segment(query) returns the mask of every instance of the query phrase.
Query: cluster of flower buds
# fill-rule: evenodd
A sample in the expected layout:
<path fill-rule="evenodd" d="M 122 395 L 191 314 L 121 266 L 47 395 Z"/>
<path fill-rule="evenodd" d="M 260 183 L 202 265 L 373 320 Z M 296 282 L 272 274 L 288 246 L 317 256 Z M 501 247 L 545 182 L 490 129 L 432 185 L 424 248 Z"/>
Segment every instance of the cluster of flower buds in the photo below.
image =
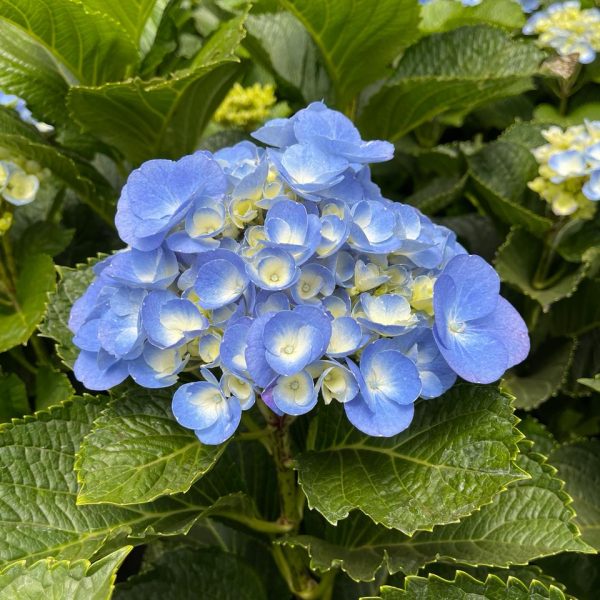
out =
<path fill-rule="evenodd" d="M 74 373 L 89 389 L 108 389 L 130 376 L 141 386 L 152 388 L 181 384 L 174 390 L 173 414 L 205 444 L 218 444 L 234 434 L 243 412 L 254 404 L 257 395 L 277 414 L 302 415 L 319 403 L 341 402 L 354 426 L 373 436 L 392 436 L 410 425 L 416 399 L 437 397 L 454 384 L 457 375 L 474 382 L 492 382 L 525 357 L 530 347 L 526 327 L 516 310 L 500 295 L 498 274 L 480 257 L 468 255 L 451 231 L 435 224 L 413 207 L 385 199 L 371 179 L 369 164 L 392 159 L 393 145 L 382 141 L 365 142 L 349 119 L 318 101 L 289 119 L 273 119 L 252 135 L 268 149 L 246 141 L 212 154 L 202 150 L 177 161 L 150 160 L 131 174 L 121 194 L 116 220 L 119 235 L 130 246 L 95 265 L 96 279 L 73 307 L 69 323 L 80 351 Z"/>
<path fill-rule="evenodd" d="M 541 47 L 552 48 L 561 56 L 577 54 L 579 62 L 583 64 L 588 64 L 594 61 L 597 53 L 600 49 L 600 8 L 581 9 L 579 1 L 568 1 L 554 4 L 544 10 L 537 12 L 529 18 L 523 29 L 523 33 L 527 35 L 538 35 L 537 44 Z"/>
<path fill-rule="evenodd" d="M 553 212 L 560 216 L 574 215 L 581 218 L 593 218 L 596 208 L 595 202 L 600 201 L 600 121 L 588 121 L 583 125 L 570 127 L 565 130 L 555 126 L 541 132 L 548 143 L 533 150 L 534 155 L 539 164 L 539 176 L 529 183 L 529 187 L 550 204 Z"/>
<path fill-rule="evenodd" d="M 263 85 L 256 83 L 248 87 L 243 87 L 239 83 L 235 83 L 215 113 L 214 122 L 222 126 L 250 131 L 271 117 L 278 116 L 286 116 L 287 112 L 287 104 L 283 103 L 278 105 L 273 84 Z M 278 110 L 283 109 L 284 115 Z"/>

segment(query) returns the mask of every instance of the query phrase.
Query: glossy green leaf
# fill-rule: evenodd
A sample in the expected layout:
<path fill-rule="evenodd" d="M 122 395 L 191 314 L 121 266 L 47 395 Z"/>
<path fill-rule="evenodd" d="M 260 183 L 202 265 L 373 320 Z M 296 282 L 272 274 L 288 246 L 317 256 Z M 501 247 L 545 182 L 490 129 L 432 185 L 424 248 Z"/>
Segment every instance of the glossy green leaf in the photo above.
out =
<path fill-rule="evenodd" d="M 318 50 L 309 34 L 299 21 L 292 14 L 285 12 L 267 13 L 249 16 L 246 25 L 248 35 L 245 42 L 253 57 L 272 71 L 278 80 L 280 89 L 288 91 L 305 102 L 320 100 L 328 97 L 331 85 L 327 72 L 319 59 Z"/>
<path fill-rule="evenodd" d="M 117 0 L 82 0 L 83 5 L 96 12 L 107 15 L 117 22 L 127 34 L 141 49 L 143 54 L 148 50 L 154 39 L 161 16 L 168 4 L 168 0 L 128 0 L 124 2 Z"/>
<path fill-rule="evenodd" d="M 264 585 L 256 571 L 239 557 L 216 548 L 197 550 L 182 548 L 162 555 L 152 568 L 118 586 L 113 600 L 163 600 L 167 598 L 177 598 L 177 600 L 197 600 L 199 592 L 205 599 L 226 600 L 267 600 L 267 595 Z"/>
<path fill-rule="evenodd" d="M 592 248 L 585 253 L 583 263 L 577 266 L 561 261 L 553 266 L 553 271 L 546 276 L 552 281 L 548 285 L 536 284 L 535 276 L 544 251 L 544 243 L 520 227 L 515 227 L 511 231 L 505 242 L 498 252 L 495 261 L 495 267 L 502 280 L 516 288 L 525 295 L 541 304 L 543 310 L 547 311 L 552 304 L 571 295 L 589 271 L 593 262 L 600 254 L 600 249 Z"/>
<path fill-rule="evenodd" d="M 41 365 L 36 372 L 36 378 L 35 385 L 36 393 L 35 406 L 36 410 L 45 409 L 71 399 L 75 393 L 67 375 L 47 365 Z"/>
<path fill-rule="evenodd" d="M 33 127 L 22 122 L 14 111 L 0 107 L 0 146 L 23 158 L 37 162 L 40 166 L 49 169 L 56 178 L 79 194 L 92 208 L 107 220 L 112 222 L 114 215 L 114 193 L 107 181 L 88 163 L 67 153 L 51 143 Z M 42 236 L 47 235 L 49 231 L 47 226 L 45 231 L 40 232 Z"/>
<path fill-rule="evenodd" d="M 382 586 L 381 595 L 378 599 L 369 599 L 365 598 L 361 600 L 437 600 L 442 598 L 446 600 L 513 600 L 565 600 L 565 596 L 559 588 L 552 585 L 548 587 L 536 580 L 527 585 L 515 578 L 511 578 L 504 582 L 494 575 L 489 575 L 484 581 L 480 581 L 463 572 L 458 571 L 453 581 L 446 580 L 433 574 L 423 577 L 410 576 L 406 579 L 404 589 Z"/>
<path fill-rule="evenodd" d="M 80 351 L 72 343 L 73 334 L 68 327 L 68 320 L 72 305 L 85 291 L 95 276 L 90 264 L 86 265 L 80 265 L 75 269 L 64 267 L 58 267 L 60 278 L 56 291 L 49 296 L 47 315 L 39 328 L 42 335 L 56 341 L 56 351 L 61 360 L 71 369 Z"/>
<path fill-rule="evenodd" d="M 298 456 L 296 466 L 302 488 L 307 497 L 309 506 L 319 511 L 331 524 L 343 519 L 353 510 L 359 509 L 376 522 L 409 534 L 418 529 L 430 529 L 437 524 L 451 522 L 467 515 L 487 503 L 507 484 L 524 476 L 512 468 L 512 460 L 516 454 L 519 435 L 514 428 L 515 421 L 508 397 L 489 387 L 459 385 L 439 399 L 418 402 L 415 417 L 407 431 L 390 438 L 377 438 L 364 435 L 349 423 L 341 407 L 332 405 L 322 410 L 311 426 L 310 438 L 314 443 L 313 449 Z"/>
<path fill-rule="evenodd" d="M 24 260 L 23 265 L 16 284 L 16 291 L 11 293 L 10 306 L 0 305 L 0 353 L 27 341 L 44 315 L 48 299 L 48 294 L 55 289 L 56 274 L 54 265 L 50 257 L 42 254 L 32 254 Z"/>
<path fill-rule="evenodd" d="M 425 185 L 410 196 L 406 197 L 403 202 L 414 206 L 426 214 L 433 214 L 440 211 L 461 196 L 467 177 L 466 176 L 439 177 L 425 183 Z"/>
<path fill-rule="evenodd" d="M 105 503 L 125 505 L 147 502 L 162 496 L 188 491 L 193 483 L 211 469 L 225 449 L 226 445 L 210 446 L 201 444 L 193 431 L 182 427 L 175 420 L 170 409 L 173 392 L 169 390 L 149 390 L 142 388 L 132 387 L 120 393 L 116 392 L 108 406 L 95 422 L 92 430 L 81 446 L 75 467 L 80 485 L 77 504 L 90 504 Z"/>
<path fill-rule="evenodd" d="M 28 566 L 23 562 L 14 563 L 0 572 L 0 600 L 109 600 L 112 595 L 117 570 L 131 549 L 129 546 L 120 549 L 91 564 L 88 560 L 80 560 L 72 562 L 60 561 L 50 558 L 39 561 Z"/>
<path fill-rule="evenodd" d="M 406 51 L 393 76 L 370 100 L 359 116 L 359 124 L 367 136 L 391 140 L 396 140 L 421 124 L 449 112 L 463 114 L 490 101 L 519 94 L 532 87 L 531 77 L 537 72 L 542 55 L 533 45 L 512 39 L 498 29 L 486 26 L 460 28 L 446 33 L 432 35 L 424 38 Z"/>
<path fill-rule="evenodd" d="M 9 421 L 13 418 L 18 418 L 30 412 L 30 409 L 25 385 L 21 379 L 14 373 L 0 375 L 0 423 Z"/>
<path fill-rule="evenodd" d="M 206 44 L 195 62 L 190 68 L 176 72 L 167 78 L 144 80 L 138 78 L 116 83 L 109 83 L 99 87 L 75 86 L 69 91 L 68 106 L 71 114 L 85 130 L 121 151 L 126 158 L 136 164 L 148 159 L 161 157 L 177 158 L 196 149 L 201 134 L 213 113 L 233 83 L 240 74 L 242 68 L 234 53 L 244 35 L 242 15 L 223 25 Z"/>
<path fill-rule="evenodd" d="M 138 59 L 138 53 L 134 43 L 116 21 L 87 9 L 81 3 L 70 0 L 1 0 L 0 5 L 0 87 L 24 97 L 36 116 L 54 125 L 71 127 L 65 108 L 65 100 L 69 86 L 78 83 L 94 85 L 123 78 L 130 74 Z"/>
<path fill-rule="evenodd" d="M 598 550 L 600 550 L 600 442 L 596 440 L 584 440 L 563 445 L 555 449 L 548 459 L 558 470 L 558 474 L 565 483 L 565 488 L 573 499 L 573 507 L 576 513 L 575 521 L 581 531 L 584 540 Z"/>
<path fill-rule="evenodd" d="M 484 0 L 476 6 L 464 6 L 460 3 L 453 0 L 437 0 L 422 6 L 420 28 L 425 33 L 433 33 L 445 31 L 468 25 L 486 24 L 505 28 L 510 30 L 521 29 L 526 21 L 522 8 L 513 0 Z"/>
<path fill-rule="evenodd" d="M 532 443 L 532 451 L 547 457 L 551 454 L 553 450 L 557 447 L 558 443 L 551 432 L 539 421 L 530 415 L 526 415 L 521 421 L 518 426 L 520 431 L 525 435 L 528 441 Z"/>
<path fill-rule="evenodd" d="M 551 227 L 552 223 L 549 219 L 539 214 L 544 206 L 528 189 L 526 184 L 537 176 L 538 165 L 530 151 L 520 145 L 504 141 L 498 141 L 487 145 L 480 151 L 468 157 L 469 171 L 480 201 L 484 201 L 484 208 L 501 220 L 511 225 L 520 225 L 538 237 L 542 235 Z"/>
<path fill-rule="evenodd" d="M 241 522 L 251 522 L 259 518 L 252 501 L 245 498 L 244 491 L 250 489 L 243 470 L 244 461 L 242 450 L 232 446 L 215 468 L 187 493 L 163 498 L 153 502 L 123 507 L 108 505 L 77 506 L 76 502 L 78 489 L 74 467 L 75 453 L 106 405 L 105 398 L 79 398 L 9 425 L 0 426 L 0 463 L 6 467 L 0 470 L 0 488 L 2 500 L 0 504 L 0 565 L 23 560 L 29 564 L 46 557 L 69 560 L 89 559 L 102 548 L 112 549 L 127 544 L 140 544 L 155 536 L 185 533 L 200 518 L 218 513 Z"/>
<path fill-rule="evenodd" d="M 352 0 L 280 0 L 282 5 L 300 20 L 312 37 L 321 54 L 322 59 L 334 88 L 338 105 L 346 107 L 363 88 L 386 75 L 390 65 L 400 52 L 418 37 L 419 8 L 417 0 L 376 0 L 372 2 L 356 2 Z M 290 46 L 288 52 L 295 50 Z"/>
<path fill-rule="evenodd" d="M 582 540 L 574 521 L 574 512 L 570 504 L 572 499 L 562 490 L 563 484 L 555 475 L 555 469 L 544 462 L 544 458 L 534 453 L 523 453 L 518 456 L 517 465 L 531 478 L 511 483 L 506 490 L 496 495 L 491 503 L 456 523 L 436 527 L 430 532 L 419 532 L 409 537 L 374 524 L 363 515 L 355 514 L 333 527 L 312 527 L 312 535 L 300 535 L 287 538 L 283 543 L 308 549 L 313 568 L 325 571 L 337 565 L 351 577 L 358 580 L 372 580 L 383 563 L 391 574 L 399 571 L 414 573 L 427 564 L 436 560 L 451 561 L 466 564 L 502 567 L 518 564 L 525 564 L 533 559 L 566 551 L 590 552 L 591 548 Z"/>
<path fill-rule="evenodd" d="M 506 372 L 502 380 L 502 388 L 507 392 L 515 396 L 515 407 L 526 410 L 533 410 L 558 392 L 566 380 L 572 362 L 576 344 L 572 338 L 553 338 L 543 345 L 521 365 Z"/>

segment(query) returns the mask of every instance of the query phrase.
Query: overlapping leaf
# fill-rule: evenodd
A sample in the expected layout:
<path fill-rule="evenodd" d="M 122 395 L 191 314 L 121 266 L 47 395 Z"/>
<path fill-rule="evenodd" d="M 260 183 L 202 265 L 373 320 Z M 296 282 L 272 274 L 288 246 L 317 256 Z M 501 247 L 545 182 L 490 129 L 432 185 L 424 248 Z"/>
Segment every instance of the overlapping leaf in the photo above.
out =
<path fill-rule="evenodd" d="M 312 37 L 319 50 L 335 91 L 337 102 L 341 107 L 349 105 L 357 93 L 369 84 L 384 76 L 392 62 L 404 48 L 414 41 L 418 35 L 419 6 L 416 0 L 374 0 L 370 2 L 356 2 L 352 0 L 281 0 L 281 4 L 301 21 Z"/>
<path fill-rule="evenodd" d="M 565 481 L 565 488 L 572 497 L 576 516 L 575 520 L 582 533 L 583 539 L 600 551 L 600 443 L 596 440 L 583 440 L 563 445 L 554 450 L 548 459 L 558 470 L 558 475 Z"/>
<path fill-rule="evenodd" d="M 369 137 L 396 140 L 422 123 L 448 112 L 463 114 L 489 101 L 522 93 L 532 86 L 531 78 L 537 71 L 543 55 L 533 45 L 513 40 L 500 30 L 483 25 L 474 27 L 464 27 L 445 33 L 428 36 L 407 50 L 399 64 L 393 78 L 374 95 L 361 113 L 359 123 Z"/>
<path fill-rule="evenodd" d="M 244 462 L 240 450 L 232 447 L 210 474 L 185 495 L 172 496 L 149 503 L 124 507 L 97 505 L 77 506 L 76 501 L 78 488 L 74 468 L 75 452 L 106 404 L 105 400 L 88 397 L 80 398 L 0 429 L 0 462 L 4 467 L 0 472 L 0 536 L 4 543 L 0 547 L 0 565 L 23 560 L 28 564 L 45 557 L 73 560 L 92 557 L 103 546 L 118 547 L 128 543 L 139 543 L 149 536 L 182 534 L 199 518 L 217 513 L 242 521 L 258 517 L 252 501 L 244 499 L 243 491 L 248 489 L 241 466 Z"/>
<path fill-rule="evenodd" d="M 38 600 L 58 599 L 65 600 L 109 600 L 112 595 L 117 570 L 131 549 L 130 545 L 118 550 L 91 564 L 88 560 L 80 560 L 73 562 L 44 559 L 28 566 L 23 562 L 14 563 L 0 572 L 0 600 L 13 600 L 17 599 Z"/>
<path fill-rule="evenodd" d="M 564 600 L 565 596 L 561 590 L 553 585 L 547 586 L 538 581 L 534 581 L 527 585 L 515 578 L 509 578 L 506 583 L 494 575 L 489 575 L 485 581 L 480 581 L 463 572 L 458 571 L 453 581 L 446 580 L 433 574 L 423 577 L 411 576 L 407 578 L 403 589 L 386 586 L 382 587 L 380 598 L 365 598 L 361 600 L 431 600 L 444 598 L 446 600 L 461 600 L 465 598 L 472 600 L 499 600 L 503 598 L 514 600 Z"/>
<path fill-rule="evenodd" d="M 16 284 L 16 290 L 10 292 L 10 304 L 0 306 L 0 353 L 27 341 L 44 315 L 49 293 L 55 289 L 56 274 L 53 262 L 49 256 L 41 254 L 33 254 L 26 258 L 24 262 Z"/>
<path fill-rule="evenodd" d="M 181 427 L 175 420 L 170 409 L 172 391 L 131 388 L 122 393 L 116 393 L 113 399 L 95 422 L 92 431 L 85 439 L 78 454 L 76 469 L 81 486 L 77 500 L 79 504 L 107 503 L 125 505 L 147 502 L 163 496 L 187 491 L 195 481 L 212 468 L 227 445 L 209 446 L 201 444 L 191 430 Z"/>
<path fill-rule="evenodd" d="M 318 50 L 309 34 L 299 21 L 292 14 L 285 12 L 250 15 L 246 24 L 248 34 L 245 43 L 254 57 L 274 72 L 278 79 L 280 89 L 291 92 L 295 96 L 307 102 L 328 98 L 331 85 L 327 72 L 318 58 Z"/>
<path fill-rule="evenodd" d="M 382 563 L 392 572 L 415 573 L 426 564 L 439 559 L 467 564 L 503 567 L 516 564 L 525 564 L 533 559 L 566 551 L 588 552 L 593 551 L 581 538 L 575 523 L 570 497 L 562 490 L 563 484 L 555 475 L 555 469 L 548 465 L 540 455 L 528 452 L 518 455 L 517 464 L 531 478 L 512 483 L 490 503 L 458 523 L 435 527 L 432 532 L 418 532 L 411 538 L 375 525 L 362 515 L 353 515 L 333 528 L 327 528 L 321 536 L 317 532 L 323 529 L 316 526 L 314 535 L 302 535 L 289 538 L 283 543 L 301 546 L 308 549 L 313 567 L 323 571 L 338 565 L 353 578 L 359 580 L 372 580 Z"/>
<path fill-rule="evenodd" d="M 512 225 L 520 225 L 538 237 L 542 235 L 551 227 L 552 222 L 541 214 L 542 205 L 527 188 L 527 183 L 537 176 L 538 165 L 530 151 L 521 145 L 501 140 L 487 145 L 480 151 L 468 157 L 469 171 L 480 201 L 484 201 L 487 210 L 501 220 Z"/>
<path fill-rule="evenodd" d="M 391 438 L 378 438 L 366 436 L 351 426 L 341 408 L 330 406 L 313 422 L 309 438 L 314 441 L 314 448 L 296 457 L 299 480 L 311 508 L 316 508 L 332 524 L 344 518 L 354 509 L 359 509 L 377 522 L 409 534 L 418 529 L 430 529 L 436 524 L 452 522 L 467 515 L 488 502 L 508 483 L 524 476 L 513 469 L 511 461 L 515 457 L 519 435 L 513 428 L 515 421 L 508 397 L 491 388 L 461 385 L 456 387 L 441 398 L 417 404 L 415 418 L 407 431 Z"/>
<path fill-rule="evenodd" d="M 239 76 L 241 67 L 234 53 L 244 35 L 243 24 L 246 15 L 241 15 L 222 26 L 203 48 L 191 67 L 174 73 L 168 78 L 156 78 L 145 81 L 139 78 L 97 86 L 73 86 L 69 92 L 68 106 L 72 115 L 84 129 L 92 133 L 98 138 L 120 150 L 127 159 L 136 164 L 148 159 L 160 157 L 177 158 L 195 149 L 201 133 L 215 110 L 235 79 Z"/>
<path fill-rule="evenodd" d="M 515 227 L 511 231 L 504 245 L 499 249 L 495 261 L 495 267 L 503 281 L 517 288 L 520 292 L 538 302 L 545 312 L 555 302 L 571 295 L 589 271 L 593 263 L 600 254 L 599 248 L 590 248 L 583 256 L 583 263 L 576 266 L 563 261 L 553 267 L 555 273 L 549 285 L 544 286 L 542 281 L 536 285 L 535 277 L 536 271 L 540 263 L 544 249 L 543 243 L 520 227 Z"/>

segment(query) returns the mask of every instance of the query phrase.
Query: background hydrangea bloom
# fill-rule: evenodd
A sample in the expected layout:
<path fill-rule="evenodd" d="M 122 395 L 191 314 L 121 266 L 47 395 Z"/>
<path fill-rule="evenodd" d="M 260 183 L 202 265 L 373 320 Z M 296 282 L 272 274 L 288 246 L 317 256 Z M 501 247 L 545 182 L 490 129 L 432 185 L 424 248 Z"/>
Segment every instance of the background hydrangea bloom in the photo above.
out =
<path fill-rule="evenodd" d="M 131 246 L 96 265 L 96 279 L 73 307 L 70 325 L 81 353 L 75 367 L 76 376 L 92 390 L 113 387 L 130 375 L 139 385 L 152 388 L 182 383 L 174 392 L 173 411 L 177 420 L 206 444 L 218 444 L 234 434 L 244 410 L 251 408 L 257 395 L 277 414 L 302 415 L 322 402 L 341 402 L 350 421 L 367 435 L 392 436 L 410 425 L 416 399 L 437 397 L 451 387 L 458 376 L 473 382 L 491 382 L 525 357 L 530 347 L 525 326 L 516 312 L 499 294 L 498 275 L 482 258 L 467 255 L 450 230 L 436 225 L 414 208 L 384 199 L 370 179 L 369 164 L 390 159 L 394 147 L 385 141 L 363 141 L 354 125 L 343 115 L 317 101 L 289 119 L 275 119 L 253 134 L 270 147 L 265 149 L 246 141 L 215 153 L 199 152 L 176 161 L 150 160 L 131 174 L 118 203 L 117 226 L 122 239 Z"/>

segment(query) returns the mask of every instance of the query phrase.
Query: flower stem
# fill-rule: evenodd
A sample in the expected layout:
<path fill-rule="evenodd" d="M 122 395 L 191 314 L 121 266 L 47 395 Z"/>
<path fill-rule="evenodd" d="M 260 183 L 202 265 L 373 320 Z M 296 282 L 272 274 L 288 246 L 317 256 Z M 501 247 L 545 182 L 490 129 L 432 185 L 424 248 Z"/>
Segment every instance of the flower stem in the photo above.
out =
<path fill-rule="evenodd" d="M 293 463 L 289 428 L 294 418 L 286 415 L 280 417 L 268 409 L 261 401 L 259 407 L 267 422 L 270 434 L 270 448 L 276 468 L 280 506 L 280 515 L 278 522 L 289 530 L 292 535 L 298 532 L 302 519 L 303 500 L 296 481 L 296 475 L 293 469 Z M 312 576 L 304 561 L 302 554 L 296 549 L 282 545 L 273 544 L 273 554 L 275 561 L 291 592 L 298 598 L 305 600 L 315 600 L 323 597 L 326 587 L 317 582 Z"/>

